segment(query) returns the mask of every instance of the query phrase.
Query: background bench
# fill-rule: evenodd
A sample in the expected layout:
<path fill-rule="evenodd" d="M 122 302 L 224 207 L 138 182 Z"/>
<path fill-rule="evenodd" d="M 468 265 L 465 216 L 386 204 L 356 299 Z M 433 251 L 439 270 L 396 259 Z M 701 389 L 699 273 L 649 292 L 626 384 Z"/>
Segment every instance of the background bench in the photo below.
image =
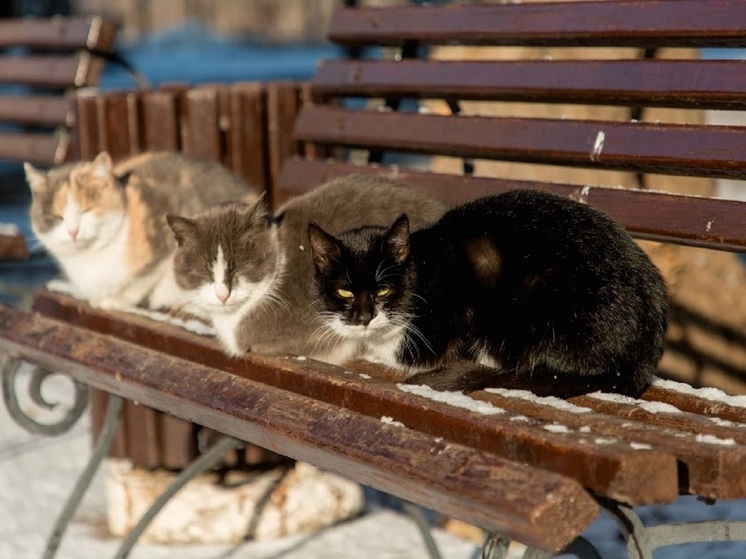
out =
<path fill-rule="evenodd" d="M 349 172 L 386 173 L 426 188 L 452 202 L 519 187 L 548 189 L 600 207 L 619 220 L 638 238 L 725 251 L 743 251 L 745 203 L 645 189 L 652 183 L 679 189 L 678 176 L 700 177 L 693 186 L 708 192 L 711 177 L 744 178 L 746 128 L 704 125 L 696 112 L 683 123 L 651 120 L 649 109 L 745 109 L 742 61 L 691 60 L 690 47 L 746 46 L 746 7 L 740 1 L 677 1 L 667 2 L 632 1 L 343 9 L 333 19 L 329 37 L 346 47 L 400 47 L 395 60 L 328 61 L 322 64 L 306 89 L 293 135 L 279 134 L 287 153 L 299 152 L 264 183 L 275 202 Z M 743 400 L 658 382 L 637 401 L 579 396 L 567 404 L 486 390 L 459 401 L 437 402 L 431 394 L 406 392 L 380 370 L 363 363 L 341 369 L 300 358 L 248 355 L 242 359 L 227 359 L 213 340 L 137 316 L 97 311 L 62 294 L 45 291 L 37 297 L 34 315 L 3 308 L 0 317 L 0 347 L 10 354 L 68 373 L 81 382 L 277 452 L 318 465 L 393 494 L 545 550 L 560 551 L 582 533 L 603 505 L 619 522 L 633 557 L 651 557 L 654 546 L 687 540 L 689 527 L 662 533 L 642 528 L 631 506 L 671 502 L 683 493 L 709 500 L 746 498 L 746 405 Z M 229 87 L 80 99 L 81 148 L 90 155 L 105 146 L 119 156 L 151 146 L 200 150 L 191 131 L 148 111 L 165 106 L 163 114 L 173 114 L 174 94 L 182 123 L 201 113 L 219 125 L 203 136 L 223 138 L 198 152 L 236 166 L 255 153 L 244 149 L 252 143 L 235 140 L 254 126 Z M 542 55 L 536 60 L 455 62 L 416 59 L 424 47 L 453 43 L 507 48 L 573 48 L 591 61 Z M 486 160 L 577 168 L 599 174 L 595 183 L 476 176 Z M 508 114 L 517 100 L 547 108 L 552 117 L 459 115 L 468 100 L 506 103 Z M 565 117 L 563 107 L 581 105 L 622 107 L 614 120 Z M 707 527 L 713 539 L 744 539 L 743 523 Z M 443 101 L 450 114 L 409 110 L 411 98 Z M 623 61 L 597 59 L 594 47 L 632 47 Z M 624 171 L 636 189 L 602 187 L 616 171 Z M 662 47 L 688 50 L 679 61 L 654 58 Z M 454 163 L 464 172 L 460 176 L 421 169 Z M 105 132 L 125 120 L 128 131 Z M 161 130 L 177 130 L 160 144 Z"/>
<path fill-rule="evenodd" d="M 105 63 L 105 57 L 113 50 L 117 24 L 97 16 L 87 17 L 57 17 L 49 19 L 0 19 L 0 161 L 22 162 L 26 161 L 47 166 L 58 164 L 79 157 L 75 144 L 70 142 L 70 130 L 75 124 L 75 116 L 73 94 L 78 89 L 97 85 Z M 23 236 L 14 231 L 0 231 L 0 259 L 20 259 L 28 257 Z M 3 188 L 27 188 L 14 182 Z"/>

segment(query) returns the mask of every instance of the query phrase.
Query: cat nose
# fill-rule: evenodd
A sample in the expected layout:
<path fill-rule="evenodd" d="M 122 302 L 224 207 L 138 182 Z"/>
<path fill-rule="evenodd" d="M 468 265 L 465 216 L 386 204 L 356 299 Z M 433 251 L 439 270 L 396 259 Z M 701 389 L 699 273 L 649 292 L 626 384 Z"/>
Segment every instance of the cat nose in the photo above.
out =
<path fill-rule="evenodd" d="M 216 296 L 222 303 L 226 302 L 230 295 L 230 291 L 225 284 L 215 284 L 214 288 Z"/>
<path fill-rule="evenodd" d="M 359 325 L 366 326 L 370 323 L 373 317 L 372 313 L 366 309 L 362 309 L 352 314 L 350 322 L 355 325 Z"/>
<path fill-rule="evenodd" d="M 79 231 L 77 228 L 69 228 L 68 231 L 69 234 L 72 239 L 75 240 L 78 235 Z"/>

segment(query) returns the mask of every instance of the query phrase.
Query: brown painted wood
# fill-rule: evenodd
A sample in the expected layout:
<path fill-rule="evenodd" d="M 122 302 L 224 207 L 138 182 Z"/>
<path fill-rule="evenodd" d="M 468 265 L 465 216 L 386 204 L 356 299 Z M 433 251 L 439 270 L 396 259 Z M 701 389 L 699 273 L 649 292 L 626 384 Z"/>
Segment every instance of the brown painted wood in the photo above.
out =
<path fill-rule="evenodd" d="M 314 96 L 404 97 L 584 104 L 609 104 L 717 109 L 745 109 L 746 105 L 743 93 L 746 89 L 746 61 L 648 60 L 609 60 L 601 61 L 579 60 L 484 61 L 377 60 L 328 60 L 318 67 L 311 81 Z"/>
<path fill-rule="evenodd" d="M 267 191 L 270 196 L 268 202 L 273 206 L 272 194 L 274 186 L 280 175 L 282 163 L 286 158 L 299 152 L 299 147 L 293 136 L 296 116 L 299 109 L 299 85 L 292 82 L 274 82 L 267 85 L 267 135 L 269 151 L 269 171 Z"/>
<path fill-rule="evenodd" d="M 142 110 L 142 116 L 141 120 L 144 136 L 143 141 L 145 149 L 154 151 L 167 150 L 178 150 L 180 146 L 180 135 L 175 96 L 171 92 L 159 90 L 144 93 L 141 100 Z"/>
<path fill-rule="evenodd" d="M 555 551 L 569 544 L 599 512 L 594 500 L 572 480 L 520 464 L 453 442 L 448 442 L 410 428 L 388 425 L 375 418 L 219 370 L 170 356 L 117 339 L 3 306 L 0 313 L 0 347 L 8 353 L 54 369 L 63 368 L 79 381 L 195 421 L 203 425 L 321 467 L 490 530 L 496 530 L 528 544 Z"/>
<path fill-rule="evenodd" d="M 29 256 L 24 236 L 19 234 L 8 234 L 0 233 L 0 260 L 25 260 Z"/>
<path fill-rule="evenodd" d="M 311 106 L 304 109 L 299 116 L 295 130 L 296 139 L 343 146 L 384 149 L 416 153 L 424 153 L 608 169 L 715 177 L 746 178 L 746 160 L 743 156 L 742 146 L 746 140 L 746 127 L 728 126 L 706 126 L 541 119 L 430 115 L 423 114 L 351 110 L 321 106 Z M 605 135 L 601 151 L 596 148 L 599 134 Z"/>
<path fill-rule="evenodd" d="M 71 99 L 52 95 L 34 95 L 30 96 L 10 95 L 2 95 L 0 99 L 0 121 L 11 123 L 30 124 L 44 126 L 71 125 L 73 121 L 73 103 Z"/>
<path fill-rule="evenodd" d="M 729 421 L 739 423 L 746 423 L 746 409 L 733 406 L 726 403 L 665 389 L 655 386 L 651 386 L 642 396 L 643 400 L 663 402 L 674 406 L 683 411 L 701 415 L 711 418 L 717 418 L 725 421 Z"/>
<path fill-rule="evenodd" d="M 233 170 L 254 186 L 260 190 L 266 189 L 269 171 L 267 129 L 267 98 L 265 86 L 259 82 L 235 84 L 231 89 L 230 101 L 231 117 L 230 140 L 229 147 Z"/>
<path fill-rule="evenodd" d="M 136 121 L 130 118 L 131 110 L 128 93 L 110 93 L 96 97 L 97 109 L 97 124 L 99 131 L 99 145 L 101 150 L 107 150 L 115 160 L 139 153 L 138 137 L 140 132 L 132 127 L 137 125 Z"/>
<path fill-rule="evenodd" d="M 323 363 L 271 358 L 250 354 L 244 359 L 238 360 L 227 357 L 214 341 L 168 325 L 154 323 L 141 317 L 97 311 L 82 302 L 50 292 L 41 292 L 35 300 L 34 309 L 42 314 L 97 332 L 103 332 L 157 351 L 221 369 L 250 379 L 378 418 L 384 415 L 393 416 L 406 425 L 431 434 L 466 443 L 509 459 L 527 463 L 572 477 L 595 492 L 635 504 L 671 501 L 678 493 L 676 466 L 672 456 L 664 453 L 634 451 L 626 444 L 593 447 L 584 442 L 585 436 L 577 433 L 551 433 L 540 425 L 524 425 L 502 415 L 488 416 L 479 415 L 402 392 L 379 368 L 369 371 L 376 380 L 362 382 L 359 374 L 346 374 L 344 370 Z"/>
<path fill-rule="evenodd" d="M 169 469 L 182 469 L 198 456 L 196 445 L 195 431 L 196 427 L 193 423 L 184 419 L 163 413 L 159 413 L 161 446 L 160 451 L 160 466 Z"/>
<path fill-rule="evenodd" d="M 77 56 L 61 55 L 14 57 L 4 56 L 0 57 L 0 84 L 16 84 L 20 83 L 32 86 L 55 88 L 79 87 L 93 84 L 88 78 L 89 74 L 87 69 L 93 62 L 88 54 L 75 55 Z"/>
<path fill-rule="evenodd" d="M 743 202 L 686 196 L 654 191 L 634 190 L 552 183 L 441 174 L 375 165 L 357 165 L 334 161 L 319 161 L 294 158 L 286 162 L 280 180 L 281 189 L 288 195 L 302 193 L 314 186 L 335 178 L 353 173 L 383 174 L 400 179 L 430 192 L 451 204 L 455 204 L 479 197 L 519 188 L 537 188 L 586 202 L 606 212 L 627 228 L 633 236 L 643 239 L 663 241 L 722 250 L 745 250 L 746 246 L 746 232 L 743 227 L 743 217 L 746 207 Z"/>
<path fill-rule="evenodd" d="M 513 396 L 495 394 L 488 391 L 473 394 L 474 398 L 487 401 L 512 412 L 554 425 L 558 429 L 569 429 L 574 432 L 582 433 L 589 444 L 611 444 L 623 441 L 632 448 L 651 448 L 671 454 L 677 458 L 686 472 L 680 479 L 682 493 L 690 493 L 709 498 L 742 498 L 746 493 L 746 482 L 740 472 L 739 464 L 746 458 L 746 447 L 742 445 L 721 445 L 704 442 L 697 436 L 716 432 L 708 428 L 716 425 L 708 419 L 688 414 L 687 418 L 671 421 L 666 414 L 654 414 L 646 412 L 639 404 L 626 406 L 626 414 L 589 397 L 573 399 L 572 403 L 592 411 L 583 413 L 565 411 L 553 407 L 549 401 L 536 398 L 524 399 Z M 716 430 L 718 435 L 728 438 L 734 435 L 738 438 L 739 428 L 721 429 Z M 692 424 L 698 422 L 706 429 L 702 431 L 692 430 Z"/>
<path fill-rule="evenodd" d="M 101 141 L 97 122 L 98 116 L 97 98 L 92 95 L 77 95 L 75 98 L 75 120 L 77 124 L 75 129 L 77 152 L 76 156 L 80 159 L 93 159 L 101 150 Z"/>
<path fill-rule="evenodd" d="M 190 90 L 186 93 L 186 115 L 185 125 L 189 131 L 185 134 L 186 141 L 183 146 L 184 152 L 190 155 L 222 163 L 222 140 L 219 126 L 218 87 L 201 87 Z"/>
<path fill-rule="evenodd" d="M 27 161 L 32 163 L 51 166 L 63 159 L 67 139 L 64 134 L 35 133 L 31 132 L 0 132 L 0 155 L 4 159 L 10 159 L 18 161 Z"/>
<path fill-rule="evenodd" d="M 98 439 L 101 430 L 103 426 L 103 419 L 105 415 L 108 403 L 109 393 L 103 390 L 94 388 L 90 388 L 90 408 L 92 427 L 91 439 L 94 444 Z M 126 424 L 123 413 L 120 417 L 119 425 L 107 455 L 112 458 L 127 458 Z"/>
<path fill-rule="evenodd" d="M 133 465 L 147 469 L 156 468 L 161 466 L 159 429 L 158 412 L 131 400 L 125 400 L 123 411 L 125 425 L 127 458 L 131 460 Z"/>
<path fill-rule="evenodd" d="M 739 0 L 630 0 L 607 2 L 573 2 L 454 5 L 421 7 L 412 6 L 342 9 L 335 11 L 328 35 L 331 41 L 350 46 L 360 46 L 368 44 L 400 45 L 406 41 L 417 41 L 433 44 L 449 43 L 542 46 L 635 46 L 649 48 L 659 46 L 746 46 L 746 35 L 742 23 L 746 17 L 746 6 Z"/>
<path fill-rule="evenodd" d="M 0 20 L 0 48 L 4 48 L 16 46 L 25 46 L 37 49 L 62 49 L 74 50 L 87 48 L 103 51 L 109 50 L 113 44 L 118 25 L 97 16 L 71 17 L 58 17 L 46 19 L 38 18 L 15 18 Z"/>

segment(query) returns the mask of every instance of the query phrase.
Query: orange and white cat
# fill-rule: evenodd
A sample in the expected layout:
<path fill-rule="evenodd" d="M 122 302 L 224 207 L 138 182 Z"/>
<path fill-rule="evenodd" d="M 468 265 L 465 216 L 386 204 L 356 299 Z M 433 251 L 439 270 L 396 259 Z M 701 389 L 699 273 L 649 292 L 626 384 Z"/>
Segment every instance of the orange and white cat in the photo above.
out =
<path fill-rule="evenodd" d="M 165 220 L 166 213 L 196 214 L 216 202 L 252 198 L 251 191 L 247 184 L 220 164 L 188 157 L 174 152 L 147 152 L 114 164 L 108 152 L 101 152 L 94 160 L 66 164 L 44 172 L 25 162 L 26 178 L 32 192 L 31 225 L 37 237 L 59 264 L 79 295 L 99 308 L 122 309 L 140 304 L 153 308 L 174 308 L 183 305 L 183 298 L 173 278 L 172 259 L 175 243 Z"/>

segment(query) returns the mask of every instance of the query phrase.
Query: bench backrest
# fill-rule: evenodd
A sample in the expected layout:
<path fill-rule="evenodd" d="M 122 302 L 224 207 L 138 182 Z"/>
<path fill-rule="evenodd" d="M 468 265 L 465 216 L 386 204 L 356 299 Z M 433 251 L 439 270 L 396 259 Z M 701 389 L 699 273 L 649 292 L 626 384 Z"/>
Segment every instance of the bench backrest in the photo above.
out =
<path fill-rule="evenodd" d="M 115 24 L 98 16 L 84 17 L 57 17 L 49 19 L 12 19 L 0 20 L 0 133 L 0 160 L 25 161 L 46 165 L 61 163 L 74 156 L 69 142 L 68 129 L 74 125 L 73 100 L 69 94 L 72 90 L 97 84 L 105 61 L 102 56 L 112 49 L 117 28 Z"/>
<path fill-rule="evenodd" d="M 742 203 L 722 200 L 685 198 L 648 190 L 647 173 L 667 176 L 655 186 L 663 189 L 672 176 L 745 178 L 746 174 L 746 127 L 650 121 L 653 108 L 744 110 L 746 106 L 746 62 L 738 60 L 691 60 L 690 47 L 745 47 L 746 4 L 732 0 L 681 0 L 654 2 L 627 0 L 603 2 L 567 2 L 344 9 L 334 14 L 329 39 L 347 47 L 398 47 L 396 59 L 328 60 L 321 65 L 310 83 L 314 102 L 303 109 L 296 126 L 296 137 L 307 145 L 307 157 L 288 166 L 281 185 L 287 194 L 302 191 L 330 177 L 350 172 L 349 162 L 326 163 L 321 160 L 333 148 L 371 148 L 371 161 L 380 161 L 382 151 L 464 158 L 462 176 L 398 170 L 399 176 L 434 190 L 451 202 L 518 187 L 539 187 L 572 196 L 603 209 L 622 222 L 637 237 L 728 250 L 744 250 L 746 243 Z M 595 183 L 567 184 L 470 176 L 470 172 L 481 159 L 591 169 L 598 178 L 610 169 L 631 173 L 639 188 L 634 191 L 595 187 Z M 456 113 L 469 101 L 493 101 L 509 115 L 515 101 L 536 106 L 535 114 L 556 114 L 552 117 L 446 115 L 394 109 L 409 99 L 440 100 Z M 494 46 L 492 52 L 503 58 L 472 61 L 424 59 L 416 55 L 427 47 L 445 45 Z M 598 110 L 581 119 L 561 114 L 575 105 L 596 105 Z M 607 52 L 588 47 L 634 47 L 612 60 Z M 516 48 L 538 52 L 538 60 L 512 59 Z M 598 120 L 608 106 L 621 107 L 615 119 Z M 354 103 L 349 101 L 382 97 L 384 103 Z M 355 171 L 393 172 L 385 166 Z M 667 60 L 655 57 L 665 48 Z M 572 58 L 582 50 L 584 59 Z M 555 47 L 547 57 L 546 47 Z"/>

